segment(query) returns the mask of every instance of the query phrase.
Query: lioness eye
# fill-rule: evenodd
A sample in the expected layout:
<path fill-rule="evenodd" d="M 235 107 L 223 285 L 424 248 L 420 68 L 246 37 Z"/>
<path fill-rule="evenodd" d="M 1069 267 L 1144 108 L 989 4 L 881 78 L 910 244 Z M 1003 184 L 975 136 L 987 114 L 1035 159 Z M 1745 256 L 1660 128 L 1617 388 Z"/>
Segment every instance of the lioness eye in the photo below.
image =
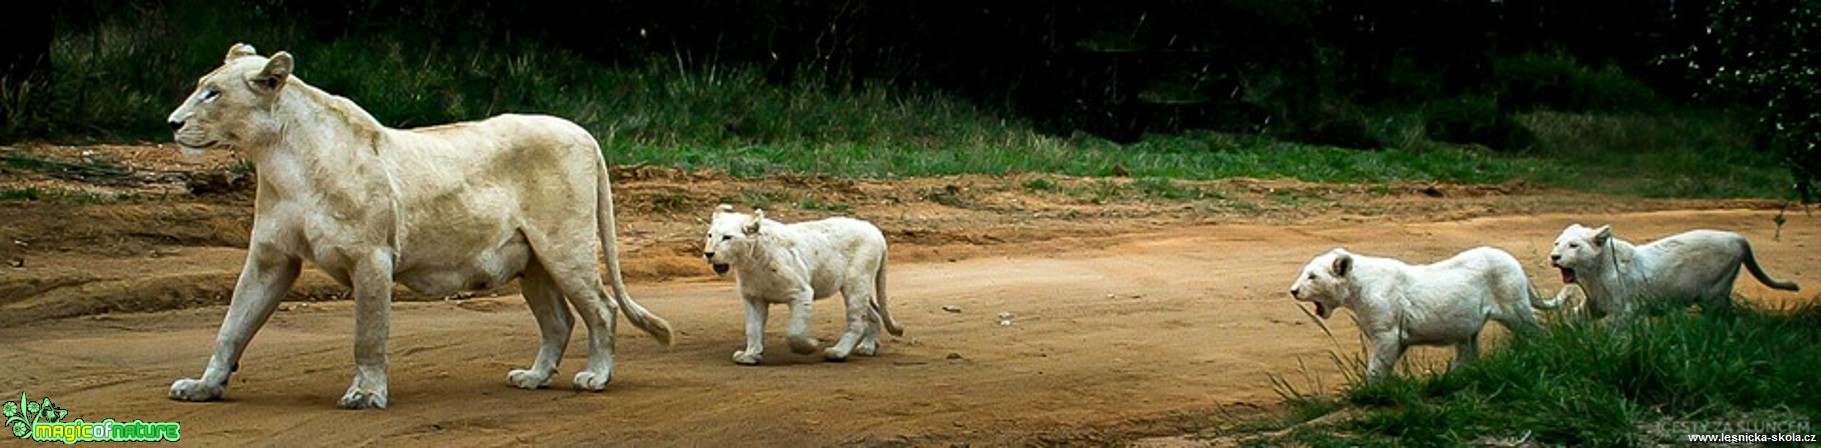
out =
<path fill-rule="evenodd" d="M 725 235 L 721 237 L 723 241 L 726 241 L 731 239 L 731 235 Z"/>
<path fill-rule="evenodd" d="M 215 100 L 220 94 L 220 92 L 212 89 L 204 91 L 202 98 L 202 100 L 206 102 Z"/>
<path fill-rule="evenodd" d="M 1572 249 L 1577 249 L 1581 246 L 1577 243 L 1572 243 L 1568 246 Z"/>

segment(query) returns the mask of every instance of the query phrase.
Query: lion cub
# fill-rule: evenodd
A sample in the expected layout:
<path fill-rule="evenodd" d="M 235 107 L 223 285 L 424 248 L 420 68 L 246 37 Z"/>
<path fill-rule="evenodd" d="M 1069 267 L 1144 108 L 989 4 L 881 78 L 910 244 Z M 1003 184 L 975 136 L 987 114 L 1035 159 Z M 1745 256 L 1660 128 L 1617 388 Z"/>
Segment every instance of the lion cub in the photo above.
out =
<path fill-rule="evenodd" d="M 1562 231 L 1552 247 L 1550 263 L 1560 270 L 1563 282 L 1568 285 L 1578 285 L 1584 290 L 1591 317 L 1611 315 L 1621 322 L 1631 319 L 1653 302 L 1684 308 L 1699 302 L 1704 312 L 1730 309 L 1735 281 L 1742 267 L 1758 281 L 1772 288 L 1790 291 L 1799 291 L 1799 284 L 1770 277 L 1757 262 L 1748 239 L 1736 233 L 1712 230 L 1692 230 L 1639 246 L 1615 237 L 1610 226 L 1592 228 L 1573 223 Z"/>
<path fill-rule="evenodd" d="M 793 353 L 806 354 L 815 352 L 821 343 L 809 335 L 812 302 L 840 292 L 846 301 L 847 330 L 835 345 L 823 352 L 827 360 L 843 361 L 852 353 L 868 356 L 876 355 L 880 323 L 894 336 L 904 333 L 888 311 L 885 287 L 887 245 L 881 230 L 866 221 L 841 217 L 791 224 L 766 219 L 761 209 L 750 215 L 735 212 L 731 205 L 722 204 L 714 213 L 707 232 L 703 255 L 719 276 L 732 270 L 746 308 L 746 348 L 732 354 L 735 364 L 756 365 L 762 361 L 764 328 L 771 303 L 788 304 L 791 313 L 786 336 Z"/>
<path fill-rule="evenodd" d="M 1560 302 L 1540 300 L 1519 262 L 1506 251 L 1480 246 L 1431 265 L 1411 265 L 1395 259 L 1358 255 L 1339 248 L 1314 258 L 1301 272 L 1289 291 L 1296 301 L 1314 303 L 1319 317 L 1327 320 L 1336 308 L 1351 308 L 1368 343 L 1367 379 L 1387 378 L 1407 347 L 1414 345 L 1454 345 L 1457 353 L 1450 369 L 1461 367 L 1478 356 L 1477 337 L 1489 319 L 1515 331 L 1534 327 L 1538 321 L 1533 308 L 1555 308 Z"/>

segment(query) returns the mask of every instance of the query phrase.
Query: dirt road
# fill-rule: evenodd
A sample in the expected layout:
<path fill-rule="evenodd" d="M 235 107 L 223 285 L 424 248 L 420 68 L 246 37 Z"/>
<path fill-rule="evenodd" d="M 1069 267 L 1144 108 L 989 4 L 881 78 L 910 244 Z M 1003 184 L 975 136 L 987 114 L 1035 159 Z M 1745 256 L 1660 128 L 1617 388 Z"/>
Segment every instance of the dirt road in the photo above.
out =
<path fill-rule="evenodd" d="M 620 332 L 616 376 L 604 393 L 575 393 L 568 380 L 586 356 L 579 330 L 552 389 L 522 392 L 505 384 L 505 372 L 529 364 L 539 336 L 529 312 L 511 289 L 457 300 L 399 292 L 391 326 L 391 409 L 358 413 L 334 408 L 352 375 L 352 312 L 340 286 L 310 270 L 253 343 L 221 403 L 178 403 L 164 398 L 171 380 L 198 375 L 206 362 L 240 263 L 250 217 L 250 174 L 225 156 L 181 163 L 169 147 L 46 147 L 0 148 L 8 160 L 41 162 L 0 164 L 0 190 L 42 195 L 37 201 L 0 201 L 0 398 L 10 393 L 51 398 L 74 418 L 182 422 L 184 442 L 208 445 L 345 445 L 349 444 L 727 446 L 1114 444 L 1147 436 L 1177 434 L 1256 414 L 1281 401 L 1268 378 L 1279 374 L 1303 389 L 1332 390 L 1346 379 L 1332 356 L 1358 354 L 1357 332 L 1343 311 L 1331 322 L 1337 338 L 1330 339 L 1294 307 L 1285 290 L 1307 259 L 1336 246 L 1423 263 L 1477 245 L 1497 245 L 1519 257 L 1546 294 L 1561 286 L 1556 273 L 1543 264 L 1550 240 L 1569 222 L 1613 223 L 1622 238 L 1641 241 L 1700 226 L 1746 233 L 1770 274 L 1803 283 L 1805 293 L 1782 293 L 1742 278 L 1737 292 L 1760 302 L 1814 301 L 1821 286 L 1821 218 L 1793 211 L 1777 239 L 1775 201 L 1693 201 L 1600 196 L 1524 185 L 1345 185 L 1250 179 L 1192 182 L 1027 175 L 858 180 L 795 176 L 747 179 L 653 167 L 620 167 L 614 172 L 622 241 L 633 295 L 680 330 L 676 345 L 665 349 L 630 328 Z M 909 333 L 886 341 L 881 356 L 831 364 L 783 350 L 781 312 L 774 312 L 765 367 L 734 366 L 729 356 L 743 344 L 741 310 L 731 280 L 715 279 L 700 258 L 700 217 L 722 202 L 764 207 L 774 216 L 791 221 L 844 213 L 878 222 L 892 242 L 891 306 Z M 838 332 L 839 303 L 821 305 L 813 329 L 827 342 Z M 1415 351 L 1418 368 L 1446 361 L 1447 350 Z"/>
<path fill-rule="evenodd" d="M 1110 443 L 1145 435 L 1164 434 L 1277 402 L 1267 375 L 1285 375 L 1298 384 L 1331 388 L 1345 380 L 1329 354 L 1357 352 L 1356 331 L 1345 317 L 1331 321 L 1339 340 L 1331 341 L 1292 306 L 1284 290 L 1307 258 L 1340 244 L 1364 253 L 1431 261 L 1480 243 L 1502 247 L 1524 260 L 1538 285 L 1551 292 L 1561 283 L 1541 262 L 1554 235 L 1569 222 L 1613 222 L 1622 236 L 1638 241 L 1697 226 L 1738 230 L 1750 237 L 1771 274 L 1821 288 L 1821 228 L 1813 217 L 1794 214 L 1777 242 L 1768 211 L 1724 210 L 1614 214 L 1496 217 L 1431 223 L 1275 224 L 1194 225 L 1124 234 L 999 245 L 992 255 L 893 264 L 892 303 L 908 334 L 885 343 L 882 355 L 836 364 L 774 350 L 763 367 L 736 367 L 728 358 L 741 344 L 741 312 L 730 281 L 694 278 L 632 284 L 634 295 L 681 330 L 677 344 L 666 349 L 632 330 L 620 332 L 618 371 L 604 394 L 570 391 L 567 378 L 582 361 L 580 331 L 553 389 L 521 392 L 504 384 L 504 373 L 529 362 L 537 340 L 535 326 L 519 296 L 399 303 L 393 315 L 391 409 L 375 412 L 338 411 L 333 405 L 351 377 L 351 317 L 348 301 L 286 305 L 259 334 L 222 403 L 176 403 L 163 397 L 171 380 L 200 373 L 223 312 L 219 306 L 141 314 L 114 314 L 36 322 L 0 329 L 0 357 L 8 365 L 0 389 L 50 397 L 77 417 L 182 421 L 185 441 L 209 444 L 342 445 L 346 444 L 537 445 L 608 442 L 618 445 L 765 446 L 1069 442 Z M 1814 294 L 1773 291 L 1745 278 L 1737 291 L 1765 302 L 1815 300 Z M 826 341 L 837 332 L 838 304 L 823 305 L 813 328 Z M 773 319 L 770 344 L 781 344 L 779 319 Z M 1447 352 L 1427 349 L 1417 357 L 1440 361 Z M 1011 326 L 997 323 L 1001 311 L 1013 314 Z"/>

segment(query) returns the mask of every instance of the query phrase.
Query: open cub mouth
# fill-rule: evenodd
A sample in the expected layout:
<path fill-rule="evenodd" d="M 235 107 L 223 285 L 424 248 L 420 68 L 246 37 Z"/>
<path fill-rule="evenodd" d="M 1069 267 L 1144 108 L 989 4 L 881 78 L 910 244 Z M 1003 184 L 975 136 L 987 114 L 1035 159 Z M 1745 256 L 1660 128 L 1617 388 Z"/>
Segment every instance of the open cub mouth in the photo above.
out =
<path fill-rule="evenodd" d="M 712 268 L 714 272 L 718 275 L 724 275 L 729 269 L 729 265 L 724 263 L 712 263 Z"/>
<path fill-rule="evenodd" d="M 1330 318 L 1330 311 L 1325 304 L 1319 301 L 1312 302 L 1315 306 L 1317 315 L 1324 319 Z"/>
<path fill-rule="evenodd" d="M 1565 284 L 1573 284 L 1577 282 L 1577 277 L 1574 269 L 1562 267 L 1560 268 L 1562 280 Z"/>

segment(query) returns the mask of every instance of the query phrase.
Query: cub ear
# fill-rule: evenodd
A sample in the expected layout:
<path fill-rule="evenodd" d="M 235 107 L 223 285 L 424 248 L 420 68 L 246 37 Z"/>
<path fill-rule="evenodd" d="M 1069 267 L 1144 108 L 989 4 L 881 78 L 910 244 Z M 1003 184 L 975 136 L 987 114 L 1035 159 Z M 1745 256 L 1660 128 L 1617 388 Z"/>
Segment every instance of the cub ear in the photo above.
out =
<path fill-rule="evenodd" d="M 232 61 L 241 57 L 250 56 L 256 56 L 257 52 L 253 46 L 243 43 L 236 43 L 229 48 L 224 58 L 224 63 Z"/>
<path fill-rule="evenodd" d="M 275 92 L 284 85 L 292 73 L 294 62 L 292 56 L 282 51 L 273 55 L 261 71 L 250 80 L 258 90 L 269 93 Z"/>
<path fill-rule="evenodd" d="M 761 228 L 761 222 L 765 219 L 765 215 L 762 209 L 755 209 L 755 213 L 748 222 L 744 224 L 743 229 L 744 232 L 749 235 L 757 235 Z"/>
<path fill-rule="evenodd" d="M 1612 231 L 1610 225 L 1605 225 L 1595 230 L 1595 234 L 1592 240 L 1595 245 L 1603 247 L 1606 246 L 1612 236 Z"/>
<path fill-rule="evenodd" d="M 1332 275 L 1336 277 L 1343 277 L 1347 276 L 1351 269 L 1353 262 L 1353 257 L 1344 251 L 1337 251 L 1330 267 Z"/>

